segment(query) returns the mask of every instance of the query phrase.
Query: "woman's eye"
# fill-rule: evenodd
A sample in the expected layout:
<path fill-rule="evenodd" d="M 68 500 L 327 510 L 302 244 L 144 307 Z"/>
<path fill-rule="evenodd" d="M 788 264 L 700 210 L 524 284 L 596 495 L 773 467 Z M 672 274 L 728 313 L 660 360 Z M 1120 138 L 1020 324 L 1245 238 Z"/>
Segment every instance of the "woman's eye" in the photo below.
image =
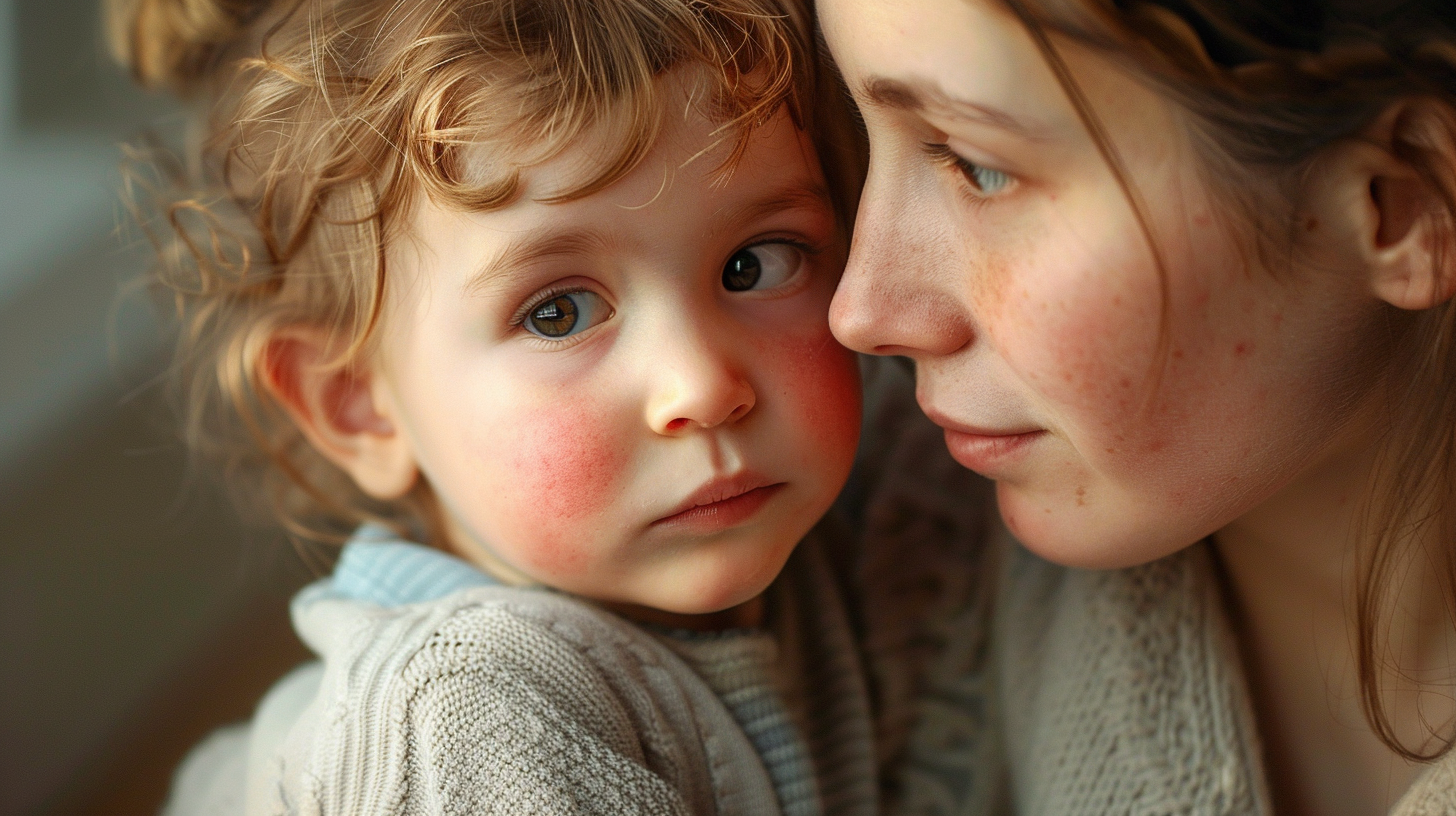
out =
<path fill-rule="evenodd" d="M 992 195 L 1001 191 L 1010 184 L 1010 176 L 1000 171 L 984 167 L 963 160 L 959 163 L 962 171 L 971 182 L 985 195 Z"/>
<path fill-rule="evenodd" d="M 729 258 L 723 269 L 722 282 L 725 289 L 732 292 L 771 289 L 781 285 L 794 277 L 802 265 L 804 253 L 798 247 L 785 243 L 765 243 L 741 249 Z"/>
<path fill-rule="evenodd" d="M 1000 193 L 1012 184 L 1013 179 L 1006 173 L 971 162 L 953 151 L 945 144 L 926 143 L 925 147 L 928 154 L 935 159 L 958 170 L 975 189 L 979 195 L 987 197 Z"/>
<path fill-rule="evenodd" d="M 577 291 L 552 295 L 529 309 L 522 324 L 527 331 L 539 337 L 550 339 L 562 339 L 584 331 L 605 319 L 609 311 L 601 297 L 590 291 Z"/>

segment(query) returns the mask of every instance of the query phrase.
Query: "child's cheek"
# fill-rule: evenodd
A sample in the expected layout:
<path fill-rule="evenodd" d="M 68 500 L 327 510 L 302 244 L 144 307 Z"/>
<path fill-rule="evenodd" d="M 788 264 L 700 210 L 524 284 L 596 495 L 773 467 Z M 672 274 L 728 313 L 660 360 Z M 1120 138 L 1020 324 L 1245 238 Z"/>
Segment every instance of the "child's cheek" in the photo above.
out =
<path fill-rule="evenodd" d="M 798 431 L 817 443 L 816 447 L 853 449 L 858 437 L 860 421 L 860 383 L 857 363 L 854 356 L 825 331 L 822 335 L 790 341 L 776 352 L 784 362 L 784 395 L 803 425 Z"/>
<path fill-rule="evenodd" d="M 599 525 L 599 517 L 611 506 L 630 455 L 598 405 L 588 399 L 548 400 L 513 428 L 512 438 L 505 441 L 516 508 L 516 551 L 528 569 L 540 576 L 579 573 L 590 567 L 592 534 Z"/>

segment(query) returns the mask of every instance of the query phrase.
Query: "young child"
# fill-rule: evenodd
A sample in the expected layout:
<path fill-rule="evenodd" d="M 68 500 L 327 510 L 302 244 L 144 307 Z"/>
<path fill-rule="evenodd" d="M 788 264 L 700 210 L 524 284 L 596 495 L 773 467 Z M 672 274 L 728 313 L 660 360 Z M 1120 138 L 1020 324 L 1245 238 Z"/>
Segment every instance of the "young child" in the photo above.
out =
<path fill-rule="evenodd" d="M 330 577 L 302 591 L 292 609 L 298 633 L 322 658 L 290 674 L 267 695 L 251 723 L 214 734 L 180 769 L 168 813 L 534 813 L 873 813 L 875 774 L 866 696 L 842 604 L 809 532 L 846 480 L 859 429 L 856 361 L 828 333 L 827 310 L 843 259 L 844 234 L 811 138 L 814 65 L 806 11 L 767 0 L 599 0 L 239 3 L 216 0 L 144 0 L 114 11 L 123 49 L 141 80 L 202 94 L 211 108 L 200 164 L 219 194 L 171 206 L 179 251 L 160 269 L 181 307 L 192 438 L 218 438 L 206 423 L 221 417 L 256 447 L 233 457 L 234 470 L 254 462 L 283 522 L 316 537 L 354 530 Z"/>

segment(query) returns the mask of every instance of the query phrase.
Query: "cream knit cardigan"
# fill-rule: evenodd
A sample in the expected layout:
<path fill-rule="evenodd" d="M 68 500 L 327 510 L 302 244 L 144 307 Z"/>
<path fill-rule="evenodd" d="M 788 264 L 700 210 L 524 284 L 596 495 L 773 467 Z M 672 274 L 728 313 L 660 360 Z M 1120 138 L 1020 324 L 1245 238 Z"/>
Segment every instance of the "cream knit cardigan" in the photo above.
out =
<path fill-rule="evenodd" d="M 577 599 L 531 589 L 492 586 L 463 590 L 434 601 L 387 608 L 338 597 L 301 595 L 294 608 L 296 629 L 321 658 L 275 685 L 250 723 L 219 733 L 193 751 L 175 783 L 167 814 L 382 816 L 386 814 L 626 814 L 772 816 L 782 811 L 772 777 L 743 728 L 691 664 L 713 659 L 714 642 L 655 635 Z M 803 544 L 770 594 L 777 638 L 754 640 L 777 648 L 778 658 L 766 662 L 784 673 L 782 687 L 815 769 L 816 813 L 869 816 L 875 813 L 874 760 L 865 688 L 838 592 L 813 541 Z"/>

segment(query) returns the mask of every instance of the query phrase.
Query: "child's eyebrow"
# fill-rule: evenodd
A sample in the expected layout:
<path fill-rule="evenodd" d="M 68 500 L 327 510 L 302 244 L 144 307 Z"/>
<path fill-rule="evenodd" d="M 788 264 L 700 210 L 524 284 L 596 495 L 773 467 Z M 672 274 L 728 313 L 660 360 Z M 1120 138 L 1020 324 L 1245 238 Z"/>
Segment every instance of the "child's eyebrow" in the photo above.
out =
<path fill-rule="evenodd" d="M 740 205 L 725 208 L 718 213 L 721 224 L 730 225 L 750 222 L 779 212 L 802 209 L 821 210 L 827 212 L 833 212 L 832 202 L 829 193 L 821 184 L 798 183 L 772 192 L 765 196 Z"/>
<path fill-rule="evenodd" d="M 611 242 L 606 234 L 592 229 L 562 229 L 552 226 L 545 226 L 518 234 L 510 239 L 500 252 L 486 262 L 466 280 L 462 288 L 462 294 L 467 297 L 483 295 L 489 289 L 507 287 L 533 263 L 555 256 L 580 255 L 609 246 Z"/>

